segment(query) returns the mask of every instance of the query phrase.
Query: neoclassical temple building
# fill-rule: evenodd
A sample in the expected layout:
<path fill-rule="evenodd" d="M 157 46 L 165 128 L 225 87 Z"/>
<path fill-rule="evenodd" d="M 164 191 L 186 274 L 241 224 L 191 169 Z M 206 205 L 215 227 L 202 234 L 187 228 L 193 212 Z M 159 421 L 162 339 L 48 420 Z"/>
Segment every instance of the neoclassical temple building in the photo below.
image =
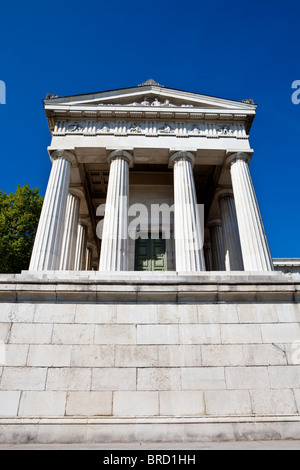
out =
<path fill-rule="evenodd" d="M 31 271 L 65 270 L 134 271 L 140 270 L 190 272 L 215 271 L 270 271 L 274 269 L 248 165 L 253 153 L 249 143 L 249 132 L 257 108 L 251 99 L 238 102 L 169 89 L 150 80 L 137 87 L 99 93 L 59 98 L 54 95 L 48 96 L 44 103 L 52 139 L 51 145 L 48 149 L 53 165 L 30 267 Z M 147 238 L 128 237 L 130 209 L 135 203 L 147 206 L 150 220 L 143 219 L 138 228 L 141 235 L 147 233 Z M 174 206 L 168 228 L 151 218 L 152 204 Z M 97 236 L 98 206 L 105 203 L 106 208 L 101 239 Z M 199 217 L 197 204 L 204 205 L 204 217 Z M 187 241 L 191 233 L 195 235 L 192 242 Z M 151 225 L 152 236 L 148 237 Z"/>
<path fill-rule="evenodd" d="M 44 106 L 51 134 L 48 150 L 52 167 L 29 269 L 19 274 L 0 276 L 0 442 L 187 442 L 209 440 L 277 439 L 300 439 L 300 277 L 299 260 L 272 260 L 249 168 L 253 153 L 248 137 L 257 109 L 252 99 L 234 101 L 164 87 L 152 79 L 136 87 L 65 97 L 47 95 Z"/>

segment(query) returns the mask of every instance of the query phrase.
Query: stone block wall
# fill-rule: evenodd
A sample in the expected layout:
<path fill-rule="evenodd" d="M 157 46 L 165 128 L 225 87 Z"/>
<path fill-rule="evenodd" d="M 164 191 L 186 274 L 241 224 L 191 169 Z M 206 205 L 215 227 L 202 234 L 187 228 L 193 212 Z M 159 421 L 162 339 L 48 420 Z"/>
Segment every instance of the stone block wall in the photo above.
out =
<path fill-rule="evenodd" d="M 300 416 L 300 303 L 286 302 L 182 303 L 113 304 L 87 303 L 31 302 L 0 302 L 0 418 L 63 418 L 80 417 L 143 418 L 181 417 L 208 418 L 243 417 Z"/>

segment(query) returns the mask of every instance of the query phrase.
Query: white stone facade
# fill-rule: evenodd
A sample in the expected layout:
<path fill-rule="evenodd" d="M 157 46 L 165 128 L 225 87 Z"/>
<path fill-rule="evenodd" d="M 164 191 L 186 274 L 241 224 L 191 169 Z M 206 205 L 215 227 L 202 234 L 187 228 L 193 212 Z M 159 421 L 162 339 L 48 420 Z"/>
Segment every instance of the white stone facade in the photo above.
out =
<path fill-rule="evenodd" d="M 35 442 L 185 442 L 215 440 L 270 439 L 300 439 L 300 289 L 299 260 L 276 260 L 274 268 L 248 166 L 252 153 L 248 135 L 257 109 L 252 100 L 237 102 L 165 88 L 151 80 L 138 87 L 63 98 L 48 96 L 44 103 L 52 139 L 49 151 L 53 164 L 29 270 L 17 275 L 0 275 L 0 441 L 8 443 Z M 167 220 L 161 217 L 161 206 L 171 210 Z"/>
<path fill-rule="evenodd" d="M 70 272 L 62 277 L 58 273 L 6 276 L 0 278 L 0 331 L 5 350 L 5 362 L 0 365 L 0 409 L 1 441 L 6 442 L 25 442 L 30 434 L 35 442 L 90 442 L 139 440 L 150 441 L 262 438 L 300 438 L 300 307 L 300 277 L 295 275 L 288 279 L 281 273 L 271 273 L 269 277 L 259 274 L 222 275 L 210 280 L 207 273 L 197 276 L 169 276 L 163 285 L 163 275 L 124 273 L 114 282 L 99 273 L 76 276 Z M 69 433 L 69 423 L 74 431 Z"/>

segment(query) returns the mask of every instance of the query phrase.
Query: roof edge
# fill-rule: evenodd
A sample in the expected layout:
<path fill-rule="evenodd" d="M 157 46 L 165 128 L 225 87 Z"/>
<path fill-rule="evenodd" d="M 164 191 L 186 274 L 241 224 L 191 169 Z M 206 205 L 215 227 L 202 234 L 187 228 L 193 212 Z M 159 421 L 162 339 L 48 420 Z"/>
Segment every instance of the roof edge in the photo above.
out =
<path fill-rule="evenodd" d="M 146 90 L 157 88 L 157 89 L 167 91 L 167 90 L 172 91 L 186 93 L 193 95 L 201 96 L 209 98 L 227 101 L 234 102 L 241 104 L 246 104 L 253 107 L 253 109 L 256 109 L 258 105 L 254 103 L 253 99 L 238 100 L 210 95 L 197 92 L 190 91 L 174 88 L 166 87 L 162 85 L 156 84 L 146 84 L 147 82 L 143 84 L 132 87 L 129 87 L 105 90 L 94 92 L 60 96 L 53 94 L 47 93 L 46 97 L 47 98 L 43 99 L 43 103 L 56 102 L 56 103 L 60 100 L 69 98 L 84 97 L 96 98 L 96 95 L 104 94 L 106 93 L 127 91 L 130 90 L 140 92 L 143 87 Z"/>

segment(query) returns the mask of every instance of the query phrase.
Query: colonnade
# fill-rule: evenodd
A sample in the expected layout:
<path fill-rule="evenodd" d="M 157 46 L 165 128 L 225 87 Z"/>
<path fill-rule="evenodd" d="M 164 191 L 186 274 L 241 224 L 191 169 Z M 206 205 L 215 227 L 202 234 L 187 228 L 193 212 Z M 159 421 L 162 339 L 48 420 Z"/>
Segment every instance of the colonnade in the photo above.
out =
<path fill-rule="evenodd" d="M 224 163 L 230 167 L 232 191 L 220 190 L 217 194 L 220 211 L 220 218 L 208 220 L 207 226 L 210 232 L 211 266 L 206 266 L 204 254 L 204 218 L 201 218 L 197 201 L 193 170 L 195 157 L 191 151 L 177 151 L 170 156 L 169 166 L 173 168 L 174 178 L 174 215 L 176 272 L 199 272 L 207 270 L 222 271 L 270 271 L 274 269 L 268 244 L 248 165 L 249 154 L 242 152 L 230 153 Z M 55 151 L 51 156 L 53 164 L 38 228 L 29 270 L 34 271 L 61 270 L 78 270 L 91 269 L 91 250 L 87 245 L 87 224 L 79 218 L 80 198 L 70 187 L 70 174 L 72 165 L 76 165 L 75 155 L 69 151 Z M 108 158 L 110 169 L 99 266 L 99 271 L 128 271 L 128 211 L 129 189 L 129 169 L 133 164 L 133 158 L 130 152 L 123 150 L 116 150 L 109 153 Z"/>

